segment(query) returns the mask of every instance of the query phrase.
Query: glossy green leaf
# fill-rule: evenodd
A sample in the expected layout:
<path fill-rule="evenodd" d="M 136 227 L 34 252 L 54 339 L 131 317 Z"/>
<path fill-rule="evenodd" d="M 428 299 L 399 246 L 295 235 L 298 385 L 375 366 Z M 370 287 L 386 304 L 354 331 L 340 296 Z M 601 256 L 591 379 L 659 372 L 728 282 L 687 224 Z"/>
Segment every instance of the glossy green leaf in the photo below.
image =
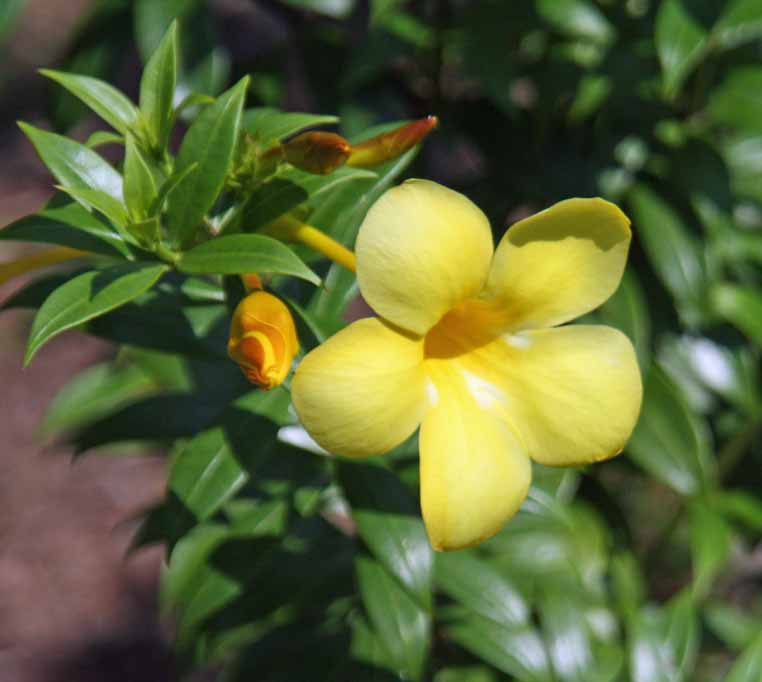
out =
<path fill-rule="evenodd" d="M 90 135 L 85 143 L 88 148 L 94 149 L 100 146 L 115 144 L 123 146 L 125 142 L 124 136 L 108 131 L 99 130 Z"/>
<path fill-rule="evenodd" d="M 762 66 L 736 66 L 728 71 L 726 76 L 719 86 L 712 90 L 708 104 L 708 113 L 712 120 L 718 124 L 740 128 L 758 133 L 762 132 Z"/>
<path fill-rule="evenodd" d="M 155 385 L 149 376 L 137 365 L 116 366 L 111 363 L 101 363 L 89 367 L 77 375 L 58 392 L 55 398 L 46 411 L 40 430 L 46 433 L 69 431 L 96 420 L 122 407 L 130 401 L 154 389 Z"/>
<path fill-rule="evenodd" d="M 336 19 L 342 19 L 349 16 L 356 4 L 356 0 L 283 0 L 285 4 L 290 5 L 294 7 L 311 11 Z"/>
<path fill-rule="evenodd" d="M 77 188 L 62 186 L 56 187 L 70 196 L 84 206 L 90 206 L 105 216 L 123 236 L 126 241 L 129 237 L 124 230 L 128 220 L 127 211 L 123 203 L 110 195 L 97 189 L 85 188 Z"/>
<path fill-rule="evenodd" d="M 710 499 L 713 507 L 728 518 L 740 522 L 749 528 L 758 531 L 762 531 L 762 499 L 750 493 L 740 490 L 719 490 L 713 492 Z"/>
<path fill-rule="evenodd" d="M 222 525 L 209 523 L 197 526 L 181 538 L 173 549 L 162 582 L 160 601 L 163 610 L 173 609 L 178 622 L 176 636 L 179 647 L 188 648 L 192 645 L 192 638 L 201 622 L 234 600 L 241 592 L 242 586 L 231 577 L 216 569 L 209 561 L 215 550 L 231 537 L 230 531 Z"/>
<path fill-rule="evenodd" d="M 405 487 L 392 472 L 374 465 L 342 461 L 338 469 L 339 481 L 352 509 L 352 513 L 360 536 L 376 558 L 410 593 L 423 608 L 430 609 L 434 558 L 417 506 L 411 499 Z"/>
<path fill-rule="evenodd" d="M 725 679 L 725 682 L 755 682 L 762 678 L 762 634 L 759 634 L 756 639 L 752 642 L 735 663 Z"/>
<path fill-rule="evenodd" d="M 174 117 L 173 107 L 178 67 L 178 48 L 177 25 L 176 20 L 171 25 L 158 47 L 147 63 L 142 76 L 140 86 L 140 108 L 152 142 L 159 151 L 166 147 Z"/>
<path fill-rule="evenodd" d="M 726 49 L 733 48 L 762 36 L 762 5 L 756 0 L 729 0 L 725 5 L 721 15 L 713 28 L 713 37 Z"/>
<path fill-rule="evenodd" d="M 255 466 L 261 463 L 271 454 L 277 428 L 255 412 L 247 411 L 233 405 L 223 417 L 221 425 L 201 433 L 188 443 L 175 457 L 169 477 L 169 488 L 185 506 L 200 520 L 207 520 L 246 483 Z"/>
<path fill-rule="evenodd" d="M 750 645 L 762 630 L 762 619 L 758 613 L 754 615 L 745 609 L 730 605 L 720 600 L 715 600 L 705 604 L 702 610 L 704 619 L 709 629 L 732 650 L 738 651 Z"/>
<path fill-rule="evenodd" d="M 444 627 L 448 637 L 480 659 L 489 663 L 505 673 L 525 682 L 555 682 L 547 650 L 543 641 L 536 629 L 530 625 L 511 627 L 506 627 L 488 618 L 472 613 L 466 613 Z"/>
<path fill-rule="evenodd" d="M 498 682 L 497 674 L 490 668 L 486 666 L 470 666 L 466 667 L 450 667 L 444 668 L 437 672 L 434 678 L 434 682 Z"/>
<path fill-rule="evenodd" d="M 755 344 L 762 345 L 762 290 L 750 287 L 728 284 L 722 284 L 713 288 L 710 293 L 710 298 L 713 309 L 717 315 L 734 325 L 750 338 Z"/>
<path fill-rule="evenodd" d="M 630 457 L 649 473 L 683 495 L 693 495 L 704 489 L 712 475 L 709 454 L 709 434 L 705 423 L 690 411 L 677 388 L 657 363 L 653 363 L 645 381 L 643 405 L 638 423 L 626 449 Z"/>
<path fill-rule="evenodd" d="M 548 23 L 561 32 L 571 37 L 586 39 L 596 42 L 605 44 L 611 41 L 615 36 L 615 30 L 603 14 L 594 3 L 587 0 L 537 0 L 535 4 L 538 12 Z"/>
<path fill-rule="evenodd" d="M 627 269 L 615 294 L 597 311 L 604 323 L 615 327 L 626 333 L 635 347 L 641 371 L 647 371 L 650 361 L 651 347 L 651 323 L 645 298 L 641 285 L 633 269 Z"/>
<path fill-rule="evenodd" d="M 293 112 L 285 112 L 269 107 L 257 107 L 246 109 L 243 113 L 241 128 L 253 135 L 264 144 L 274 143 L 309 128 L 320 126 L 337 124 L 339 119 L 335 116 Z"/>
<path fill-rule="evenodd" d="M 634 616 L 642 605 L 646 594 L 645 580 L 635 555 L 626 550 L 615 555 L 612 559 L 610 570 L 614 595 L 618 608 L 623 617 L 628 620 Z"/>
<path fill-rule="evenodd" d="M 367 556 L 358 556 L 355 562 L 359 591 L 370 621 L 388 657 L 389 663 L 404 679 L 418 680 L 422 674 L 429 648 L 430 628 L 430 617 L 400 585 L 396 579 L 377 561 Z"/>
<path fill-rule="evenodd" d="M 691 548 L 693 568 L 693 592 L 695 597 L 700 599 L 707 595 L 714 580 L 724 567 L 729 558 L 731 549 L 731 530 L 721 515 L 703 501 L 695 500 L 690 508 Z"/>
<path fill-rule="evenodd" d="M 678 213 L 653 191 L 644 185 L 637 185 L 630 194 L 630 202 L 634 223 L 634 229 L 644 248 L 651 264 L 664 284 L 679 304 L 678 309 L 688 324 L 696 323 L 704 306 L 705 268 L 699 245 L 687 229 Z"/>
<path fill-rule="evenodd" d="M 167 269 L 167 266 L 145 263 L 133 263 L 114 266 L 103 270 L 89 271 L 68 282 L 56 290 L 45 302 L 39 310 L 33 322 L 29 337 L 24 363 L 28 364 L 42 345 L 58 334 L 86 321 L 103 314 L 128 302 L 153 286 Z"/>
<path fill-rule="evenodd" d="M 465 550 L 456 552 L 437 553 L 435 559 L 435 573 L 437 586 L 451 598 L 475 613 L 490 619 L 509 628 L 528 624 L 530 613 L 529 606 L 524 598 L 508 578 L 486 561 L 480 558 L 472 551 Z"/>
<path fill-rule="evenodd" d="M 689 591 L 684 591 L 670 601 L 669 605 L 662 609 L 647 607 L 642 610 L 635 622 L 630 640 L 630 673 L 632 682 L 691 682 L 699 634 L 695 610 Z"/>
<path fill-rule="evenodd" d="M 144 220 L 149 217 L 152 208 L 157 197 L 157 191 L 155 179 L 147 162 L 133 137 L 128 135 L 126 146 L 124 166 L 124 196 L 126 205 L 131 217 L 135 220 Z"/>
<path fill-rule="evenodd" d="M 694 16 L 682 0 L 664 0 L 660 5 L 656 19 L 655 34 L 656 47 L 662 69 L 664 91 L 666 95 L 671 97 L 678 92 L 683 82 L 705 55 L 709 34 Z"/>
<path fill-rule="evenodd" d="M 249 231 L 257 229 L 266 225 L 282 215 L 310 199 L 314 199 L 342 183 L 377 177 L 375 173 L 362 169 L 343 167 L 328 175 L 315 175 L 293 168 L 280 173 L 274 178 L 255 189 L 247 202 L 243 211 L 242 224 Z"/>
<path fill-rule="evenodd" d="M 109 256 L 129 256 L 129 248 L 119 234 L 77 203 L 73 203 L 65 205 L 47 208 L 37 213 L 22 219 L 0 230 L 0 240 L 55 244 Z"/>
<path fill-rule="evenodd" d="M 198 246 L 183 254 L 177 264 L 179 270 L 193 274 L 214 273 L 218 274 L 269 273 L 289 275 L 304 279 L 316 285 L 320 284 L 320 280 L 286 245 L 272 238 L 253 234 L 237 234 L 213 239 Z"/>
<path fill-rule="evenodd" d="M 32 142 L 42 160 L 61 184 L 72 189 L 94 190 L 102 192 L 121 202 L 123 198 L 122 191 L 122 176 L 98 154 L 85 146 L 71 139 L 39 129 L 25 123 L 18 124 Z"/>
<path fill-rule="evenodd" d="M 245 77 L 201 113 L 184 136 L 175 164 L 175 173 L 180 174 L 194 164 L 198 163 L 198 171 L 189 175 L 181 197 L 170 196 L 167 217 L 170 236 L 177 247 L 192 241 L 197 227 L 216 200 L 222 188 L 231 165 L 239 133 L 242 109 L 249 78 Z"/>
<path fill-rule="evenodd" d="M 130 131 L 134 129 L 139 117 L 138 111 L 131 101 L 121 92 L 106 82 L 89 76 L 79 75 L 46 69 L 41 69 L 41 73 L 64 87 L 83 102 L 99 116 L 122 135 L 126 135 Z"/>

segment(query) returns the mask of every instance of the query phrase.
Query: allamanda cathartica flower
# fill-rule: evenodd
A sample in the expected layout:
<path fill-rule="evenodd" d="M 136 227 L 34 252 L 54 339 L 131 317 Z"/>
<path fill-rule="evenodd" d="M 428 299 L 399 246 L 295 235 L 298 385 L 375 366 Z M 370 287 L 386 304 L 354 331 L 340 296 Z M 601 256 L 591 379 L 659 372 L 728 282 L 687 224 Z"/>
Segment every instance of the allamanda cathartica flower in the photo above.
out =
<path fill-rule="evenodd" d="M 422 512 L 430 540 L 435 549 L 456 549 L 475 544 L 495 534 L 518 509 L 527 494 L 531 476 L 530 459 L 551 466 L 579 465 L 606 459 L 621 451 L 636 422 L 643 393 L 633 346 L 624 334 L 608 326 L 584 325 L 559 326 L 601 305 L 617 288 L 625 266 L 631 236 L 628 219 L 615 205 L 600 199 L 569 199 L 511 226 L 494 252 L 489 223 L 481 210 L 461 194 L 429 181 L 413 180 L 388 191 L 373 205 L 360 229 L 356 245 L 358 281 L 363 296 L 379 317 L 359 319 L 307 355 L 298 367 L 292 383 L 293 402 L 303 425 L 318 443 L 331 452 L 356 458 L 384 453 L 408 438 L 420 424 L 420 471 Z"/>

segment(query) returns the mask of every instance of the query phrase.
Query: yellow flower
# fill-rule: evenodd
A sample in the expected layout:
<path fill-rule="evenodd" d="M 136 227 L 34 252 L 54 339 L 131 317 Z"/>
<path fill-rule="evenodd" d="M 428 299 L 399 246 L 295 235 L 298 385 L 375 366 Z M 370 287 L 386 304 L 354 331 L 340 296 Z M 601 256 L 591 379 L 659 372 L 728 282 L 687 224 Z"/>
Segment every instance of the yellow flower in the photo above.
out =
<path fill-rule="evenodd" d="M 293 360 L 299 349 L 298 340 L 292 316 L 285 304 L 275 296 L 265 291 L 255 290 L 242 299 L 233 314 L 227 352 L 233 360 L 238 363 L 248 379 L 264 389 L 269 390 L 283 383 L 289 372 Z"/>
<path fill-rule="evenodd" d="M 456 549 L 476 544 L 496 533 L 520 506 L 527 493 L 531 476 L 530 458 L 549 466 L 577 465 L 606 459 L 621 451 L 636 422 L 643 393 L 633 346 L 625 335 L 611 327 L 590 325 L 558 326 L 598 307 L 618 288 L 631 239 L 628 219 L 616 206 L 600 199 L 569 199 L 512 226 L 493 253 L 490 225 L 482 212 L 464 196 L 430 181 L 414 180 L 386 192 L 370 210 L 360 230 L 356 245 L 358 281 L 363 296 L 379 317 L 358 320 L 306 356 L 295 373 L 291 391 L 296 410 L 307 431 L 325 449 L 344 456 L 363 457 L 383 453 L 407 439 L 420 424 L 421 507 L 430 540 L 435 549 Z"/>

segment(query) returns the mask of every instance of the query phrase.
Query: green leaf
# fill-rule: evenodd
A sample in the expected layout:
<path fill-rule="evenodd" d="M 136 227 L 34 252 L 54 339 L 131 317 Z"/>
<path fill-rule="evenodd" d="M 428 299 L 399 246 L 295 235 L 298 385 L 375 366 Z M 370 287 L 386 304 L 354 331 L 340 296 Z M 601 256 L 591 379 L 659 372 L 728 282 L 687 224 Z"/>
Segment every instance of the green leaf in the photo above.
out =
<path fill-rule="evenodd" d="M 249 232 L 264 226 L 303 203 L 324 193 L 343 183 L 377 177 L 373 171 L 343 167 L 328 175 L 317 175 L 291 168 L 280 173 L 275 178 L 258 186 L 252 193 L 243 210 L 242 223 Z"/>
<path fill-rule="evenodd" d="M 706 488 L 710 476 L 709 435 L 706 425 L 699 417 L 690 411 L 678 390 L 658 364 L 654 362 L 646 378 L 643 405 L 639 421 L 627 447 L 627 454 L 649 473 L 683 495 L 694 495 Z"/>
<path fill-rule="evenodd" d="M 356 0 L 282 0 L 286 4 L 295 7 L 315 12 L 336 19 L 345 19 L 350 15 L 356 4 Z"/>
<path fill-rule="evenodd" d="M 713 37 L 723 48 L 730 49 L 736 47 L 762 36 L 762 5 L 756 0 L 729 0 L 724 8 L 720 17 L 713 28 Z"/>
<path fill-rule="evenodd" d="M 223 424 L 198 435 L 190 441 L 174 459 L 169 478 L 169 488 L 185 506 L 201 521 L 208 519 L 230 499 L 249 479 L 250 473 L 272 453 L 277 427 L 263 417 L 251 412 L 232 407 L 222 419 Z"/>
<path fill-rule="evenodd" d="M 141 294 L 152 286 L 168 268 L 163 265 L 140 263 L 125 264 L 101 270 L 95 270 L 87 272 L 66 283 L 51 294 L 39 310 L 33 322 L 29 337 L 24 363 L 27 366 L 41 346 L 56 335 L 79 324 L 120 306 Z"/>
<path fill-rule="evenodd" d="M 498 682 L 497 674 L 490 668 L 486 666 L 469 666 L 467 667 L 449 667 L 439 670 L 436 674 L 433 682 Z"/>
<path fill-rule="evenodd" d="M 125 137 L 134 128 L 139 116 L 138 111 L 131 101 L 121 92 L 106 82 L 89 76 L 72 74 L 41 68 L 40 73 L 57 82 L 82 101 L 112 127 Z"/>
<path fill-rule="evenodd" d="M 25 5 L 26 0 L 6 0 L 0 6 L 0 44 L 9 36 L 14 27 L 19 16 Z"/>
<path fill-rule="evenodd" d="M 61 184 L 72 189 L 95 190 L 105 193 L 121 203 L 123 199 L 121 175 L 98 154 L 85 146 L 69 138 L 45 131 L 22 122 L 18 124 L 32 142 L 42 160 Z"/>
<path fill-rule="evenodd" d="M 685 79 L 705 55 L 709 34 L 685 6 L 683 0 L 664 0 L 660 5 L 656 19 L 655 32 L 655 42 L 662 69 L 664 94 L 668 97 L 676 95 Z"/>
<path fill-rule="evenodd" d="M 693 581 L 692 586 L 694 597 L 698 599 L 704 598 L 708 594 L 714 580 L 725 565 L 729 557 L 731 549 L 731 530 L 721 515 L 714 510 L 701 500 L 694 500 L 690 507 L 691 549 L 693 568 Z"/>
<path fill-rule="evenodd" d="M 170 198 L 167 217 L 170 236 L 176 246 L 185 245 L 192 241 L 197 227 L 214 204 L 222 188 L 231 165 L 239 133 L 241 114 L 249 77 L 245 77 L 201 113 L 184 136 L 175 164 L 175 173 L 180 174 L 194 164 L 198 164 L 198 171 L 189 175 L 182 196 L 175 199 L 174 193 Z"/>
<path fill-rule="evenodd" d="M 689 233 L 677 212 L 652 190 L 643 185 L 638 185 L 630 193 L 630 203 L 635 225 L 635 230 L 641 241 L 651 264 L 664 284 L 679 304 L 677 308 L 688 324 L 694 324 L 700 317 L 704 305 L 705 275 L 704 264 L 699 245 L 694 237 Z"/>
<path fill-rule="evenodd" d="M 124 136 L 108 131 L 99 130 L 91 134 L 85 143 L 88 148 L 93 149 L 110 144 L 124 145 L 125 141 Z"/>
<path fill-rule="evenodd" d="M 157 190 L 155 180 L 149 166 L 132 136 L 128 136 L 126 146 L 124 169 L 124 197 L 127 208 L 132 218 L 139 221 L 148 218 L 157 196 Z"/>
<path fill-rule="evenodd" d="M 762 501 L 756 496 L 741 490 L 719 490 L 711 494 L 711 503 L 714 508 L 729 518 L 741 522 L 749 528 L 756 531 L 762 531 Z"/>
<path fill-rule="evenodd" d="M 199 626 L 205 619 L 231 602 L 241 593 L 242 587 L 237 581 L 214 567 L 211 561 L 214 552 L 231 537 L 230 530 L 223 526 L 210 523 L 197 526 L 179 540 L 172 551 L 161 583 L 160 603 L 163 611 L 173 608 L 177 624 L 177 644 L 183 649 L 190 646 Z"/>
<path fill-rule="evenodd" d="M 304 130 L 318 126 L 336 124 L 339 119 L 335 116 L 293 112 L 285 112 L 269 107 L 256 107 L 247 109 L 243 112 L 242 123 L 242 129 L 250 133 L 266 145 L 277 142 Z"/>
<path fill-rule="evenodd" d="M 643 290 L 633 268 L 628 268 L 625 272 L 619 287 L 613 296 L 599 309 L 598 313 L 604 322 L 621 330 L 629 337 L 635 347 L 641 371 L 647 371 L 650 362 L 651 324 Z"/>
<path fill-rule="evenodd" d="M 613 27 L 597 7 L 593 3 L 586 0 L 536 0 L 537 12 L 551 25 L 564 34 L 574 38 L 580 38 L 603 44 L 607 44 L 615 37 L 616 33 Z"/>
<path fill-rule="evenodd" d="M 729 71 L 721 84 L 713 89 L 710 96 L 707 109 L 710 117 L 717 124 L 739 128 L 757 133 L 762 132 L 762 66 L 738 66 Z"/>
<path fill-rule="evenodd" d="M 465 550 L 456 552 L 437 553 L 435 559 L 435 572 L 437 586 L 445 592 L 448 596 L 473 612 L 509 628 L 528 624 L 530 613 L 529 606 L 522 595 L 507 577 L 472 551 Z"/>
<path fill-rule="evenodd" d="M 350 504 L 359 535 L 379 562 L 405 587 L 421 606 L 427 609 L 431 608 L 431 589 L 434 557 L 417 507 L 412 501 L 406 488 L 392 472 L 377 466 L 346 461 L 341 461 L 338 466 L 339 481 Z"/>
<path fill-rule="evenodd" d="M 646 607 L 640 613 L 634 624 L 629 643 L 630 653 L 630 673 L 632 682 L 691 682 L 699 635 L 695 609 L 689 590 L 685 590 L 670 601 L 668 607 L 661 609 Z"/>
<path fill-rule="evenodd" d="M 130 254 L 129 249 L 121 236 L 77 203 L 72 203 L 63 206 L 47 208 L 40 212 L 23 218 L 0 231 L 0 240 L 18 241 L 55 244 L 109 256 L 120 256 L 125 257 Z"/>
<path fill-rule="evenodd" d="M 158 214 L 162 211 L 165 201 L 177 194 L 181 197 L 191 185 L 191 176 L 198 172 L 198 163 L 193 163 L 181 172 L 172 174 L 164 181 L 159 189 L 154 205 L 149 209 L 151 214 Z"/>
<path fill-rule="evenodd" d="M 733 666 L 725 679 L 725 682 L 756 682 L 762 678 L 762 634 L 759 634 L 757 637 L 742 654 Z"/>
<path fill-rule="evenodd" d="M 178 52 L 177 21 L 173 22 L 146 66 L 140 82 L 140 110 L 143 116 L 152 142 L 157 150 L 165 150 L 174 118 L 173 106 L 178 70 Z"/>
<path fill-rule="evenodd" d="M 718 600 L 705 604 L 703 608 L 703 615 L 709 629 L 731 649 L 737 651 L 749 646 L 762 630 L 762 621 L 758 614 L 756 617 L 746 610 L 730 605 Z"/>
<path fill-rule="evenodd" d="M 643 603 L 646 592 L 645 580 L 635 555 L 628 551 L 624 551 L 619 553 L 612 558 L 610 569 L 614 595 L 619 611 L 624 619 L 629 620 L 635 615 Z"/>
<path fill-rule="evenodd" d="M 87 368 L 78 374 L 58 392 L 55 398 L 46 411 L 41 429 L 45 433 L 69 431 L 94 421 L 118 409 L 137 397 L 155 388 L 155 384 L 138 365 L 115 366 L 111 363 L 101 363 Z"/>
<path fill-rule="evenodd" d="M 236 234 L 216 238 L 202 244 L 183 254 L 177 264 L 179 270 L 193 274 L 213 273 L 218 274 L 266 273 L 289 275 L 301 278 L 319 286 L 321 280 L 286 246 L 277 240 L 260 235 L 248 234 Z"/>
<path fill-rule="evenodd" d="M 762 290 L 750 287 L 727 284 L 722 284 L 714 287 L 710 292 L 710 300 L 714 312 L 722 318 L 737 327 L 756 344 L 762 345 Z"/>
<path fill-rule="evenodd" d="M 428 615 L 384 568 L 380 563 L 369 557 L 360 555 L 356 560 L 356 570 L 359 590 L 371 623 L 387 655 L 391 667 L 405 679 L 418 680 L 421 676 L 429 649 L 430 627 L 430 619 Z"/>
<path fill-rule="evenodd" d="M 444 629 L 448 637 L 480 659 L 489 663 L 505 673 L 525 682 L 555 682 L 548 654 L 543 641 L 536 629 L 530 625 L 510 627 L 506 627 L 488 618 L 472 613 L 465 613 L 453 622 L 446 625 Z"/>
<path fill-rule="evenodd" d="M 87 188 L 72 188 L 64 186 L 55 186 L 60 190 L 69 195 L 85 207 L 90 206 L 104 215 L 119 231 L 126 240 L 129 236 L 124 230 L 127 224 L 128 218 L 126 209 L 122 202 L 99 190 Z"/>

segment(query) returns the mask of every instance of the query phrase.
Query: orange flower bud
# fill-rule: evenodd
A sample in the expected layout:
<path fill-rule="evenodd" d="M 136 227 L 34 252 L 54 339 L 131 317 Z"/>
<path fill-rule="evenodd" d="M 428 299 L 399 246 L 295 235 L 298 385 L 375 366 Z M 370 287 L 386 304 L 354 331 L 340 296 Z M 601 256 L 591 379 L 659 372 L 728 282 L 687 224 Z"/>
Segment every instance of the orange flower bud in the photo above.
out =
<path fill-rule="evenodd" d="M 263 285 L 261 280 L 257 273 L 247 273 L 240 276 L 244 287 L 247 294 L 255 290 L 259 290 L 263 289 Z"/>
<path fill-rule="evenodd" d="M 334 133 L 317 131 L 304 133 L 283 144 L 282 148 L 284 159 L 294 166 L 309 173 L 325 175 L 329 174 L 345 163 L 351 152 L 351 147 L 347 140 Z"/>
<path fill-rule="evenodd" d="M 354 167 L 364 167 L 377 165 L 399 156 L 421 142 L 438 124 L 437 116 L 429 116 L 404 125 L 396 129 L 369 139 L 357 145 L 353 145 L 347 164 Z"/>
<path fill-rule="evenodd" d="M 228 346 L 228 354 L 241 368 L 248 379 L 265 390 L 269 390 L 283 383 L 289 372 L 293 360 L 299 348 L 294 322 L 290 312 L 284 303 L 275 296 L 265 291 L 258 290 L 252 292 L 239 303 L 233 315 Z"/>

